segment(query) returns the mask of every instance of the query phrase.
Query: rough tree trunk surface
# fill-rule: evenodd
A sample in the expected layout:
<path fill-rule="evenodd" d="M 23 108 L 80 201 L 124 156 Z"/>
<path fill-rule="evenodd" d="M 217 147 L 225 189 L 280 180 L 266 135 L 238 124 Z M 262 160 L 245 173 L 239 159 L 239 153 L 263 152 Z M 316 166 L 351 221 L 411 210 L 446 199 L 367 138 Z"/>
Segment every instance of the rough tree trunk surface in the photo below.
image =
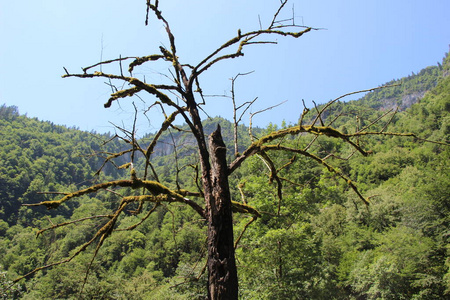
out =
<path fill-rule="evenodd" d="M 209 144 L 211 160 L 211 176 L 212 192 L 210 196 L 206 195 L 207 208 L 208 228 L 208 299 L 238 299 L 238 282 L 235 258 L 232 217 L 231 199 L 228 180 L 228 172 L 226 158 L 226 147 L 222 139 L 220 131 L 220 125 L 218 128 L 210 135 Z"/>

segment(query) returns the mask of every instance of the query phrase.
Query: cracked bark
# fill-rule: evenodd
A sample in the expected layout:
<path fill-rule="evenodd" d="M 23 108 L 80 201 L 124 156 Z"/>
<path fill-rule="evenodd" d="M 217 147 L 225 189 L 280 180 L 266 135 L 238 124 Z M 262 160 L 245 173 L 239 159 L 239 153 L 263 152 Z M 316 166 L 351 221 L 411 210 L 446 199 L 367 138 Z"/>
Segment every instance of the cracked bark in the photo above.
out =
<path fill-rule="evenodd" d="M 207 201 L 208 235 L 208 297 L 210 299 L 238 299 L 238 282 L 235 258 L 233 231 L 231 199 L 228 178 L 228 169 L 226 159 L 226 148 L 221 136 L 220 127 L 219 125 L 216 130 L 209 136 L 209 144 L 211 159 L 211 176 L 212 190 L 209 196 L 205 197 Z"/>

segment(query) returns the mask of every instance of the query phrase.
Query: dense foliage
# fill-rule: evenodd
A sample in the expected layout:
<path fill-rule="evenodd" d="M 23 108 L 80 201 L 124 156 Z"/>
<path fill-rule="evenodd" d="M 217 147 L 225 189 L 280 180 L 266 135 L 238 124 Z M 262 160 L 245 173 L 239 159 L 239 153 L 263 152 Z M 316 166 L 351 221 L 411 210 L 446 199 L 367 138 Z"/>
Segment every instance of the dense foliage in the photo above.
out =
<path fill-rule="evenodd" d="M 245 166 L 233 175 L 230 183 L 241 190 L 232 195 L 235 201 L 245 201 L 265 214 L 250 225 L 237 246 L 241 299 L 441 299 L 450 295 L 450 266 L 448 229 L 450 225 L 450 151 L 448 147 L 406 138 L 376 136 L 362 140 L 374 153 L 368 159 L 355 155 L 345 161 L 348 150 L 343 143 L 324 138 L 314 145 L 325 153 L 332 153 L 329 158 L 339 164 L 340 169 L 358 182 L 363 193 L 370 196 L 371 204 L 368 208 L 358 200 L 338 178 L 323 170 L 322 166 L 306 158 L 281 155 L 271 158 L 280 162 L 292 161 L 280 174 L 291 183 L 286 183 L 283 202 L 278 203 L 275 185 L 268 182 L 264 163 L 256 157 L 245 162 Z M 35 203 L 55 195 L 40 192 L 65 192 L 77 189 L 87 184 L 86 179 L 99 180 L 94 175 L 104 158 L 94 155 L 123 147 L 119 142 L 103 144 L 112 136 L 84 132 L 21 116 L 17 108 L 2 106 L 0 110 L 0 270 L 0 298 L 8 299 L 204 299 L 205 276 L 201 276 L 205 261 L 205 224 L 192 209 L 176 204 L 155 206 L 156 212 L 133 231 L 117 230 L 106 240 L 92 266 L 82 293 L 79 294 L 95 249 L 90 248 L 71 262 L 45 270 L 11 287 L 11 280 L 35 268 L 65 258 L 101 224 L 95 218 L 50 230 L 36 238 L 37 231 L 55 224 L 92 215 L 109 214 L 111 202 L 118 200 L 110 193 L 98 193 L 91 197 L 85 196 L 58 209 L 49 211 L 20 206 L 25 203 Z M 370 93 L 360 100 L 336 104 L 326 120 L 331 120 L 339 113 L 342 117 L 334 125 L 340 129 L 366 126 L 396 104 L 401 108 L 388 127 L 389 131 L 414 132 L 425 138 L 437 141 L 450 141 L 450 83 L 448 55 L 441 66 L 427 68 L 400 81 L 402 85 Z M 153 161 L 157 174 L 175 185 L 177 181 L 195 186 L 195 162 L 192 157 L 192 141 L 186 140 L 181 132 L 172 131 L 155 150 Z M 224 139 L 232 139 L 232 124 L 220 118 L 205 121 L 205 129 L 221 123 Z M 120 219 L 119 228 L 125 229 L 141 219 L 130 212 Z M 237 238 L 251 217 L 235 215 Z M 111 165 L 100 176 L 120 176 L 122 171 Z M 245 127 L 239 127 L 239 134 L 244 144 L 250 141 Z M 277 126 L 272 125 L 253 133 L 257 135 L 274 131 Z M 287 141 L 292 144 L 307 143 L 301 137 Z"/>

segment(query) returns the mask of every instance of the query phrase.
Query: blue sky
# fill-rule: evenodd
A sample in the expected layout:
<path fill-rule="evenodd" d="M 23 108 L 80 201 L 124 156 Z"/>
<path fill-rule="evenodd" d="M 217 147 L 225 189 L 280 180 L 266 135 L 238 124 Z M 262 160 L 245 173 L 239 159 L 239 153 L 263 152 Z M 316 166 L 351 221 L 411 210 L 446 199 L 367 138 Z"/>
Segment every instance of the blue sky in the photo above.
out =
<path fill-rule="evenodd" d="M 296 23 L 326 29 L 311 32 L 298 39 L 278 39 L 278 44 L 247 47 L 244 57 L 219 64 L 200 79 L 206 94 L 229 94 L 230 78 L 241 72 L 256 71 L 238 80 L 236 87 L 238 100 L 242 102 L 259 97 L 251 112 L 288 100 L 285 104 L 264 114 L 258 114 L 253 121 L 256 125 L 265 126 L 270 122 L 280 124 L 283 119 L 294 124 L 302 111 L 302 98 L 309 106 L 312 100 L 322 103 L 349 92 L 376 87 L 388 81 L 406 76 L 427 66 L 436 64 L 449 51 L 450 37 L 450 0 L 407 0 L 350 0 L 346 1 L 328 0 L 317 1 L 291 0 L 283 13 L 283 17 L 291 17 L 294 10 Z M 146 105 L 138 98 L 128 98 L 106 110 L 103 106 L 110 94 L 110 88 L 100 79 L 61 78 L 65 66 L 71 73 L 99 61 L 125 56 L 140 56 L 157 53 L 159 45 L 168 45 L 162 25 L 152 18 L 148 27 L 144 27 L 146 0 L 132 1 L 81 0 L 77 1 L 56 0 L 23 1 L 0 1 L 0 103 L 18 106 L 20 112 L 29 116 L 90 131 L 105 132 L 115 130 L 109 122 L 128 126 L 133 118 L 132 100 L 141 110 L 155 100 L 143 95 Z M 190 0 L 160 0 L 160 6 L 176 37 L 180 61 L 194 65 L 220 45 L 235 35 L 238 29 L 244 31 L 259 29 L 259 17 L 264 28 L 269 24 L 280 0 Z M 230 118 L 232 111 L 231 102 L 225 98 L 210 98 L 206 109 L 212 117 L 218 115 Z M 137 70 L 135 76 L 145 76 L 147 82 L 164 80 L 168 65 L 150 64 Z M 139 117 L 140 134 L 155 130 L 163 120 L 155 109 L 147 118 Z"/>

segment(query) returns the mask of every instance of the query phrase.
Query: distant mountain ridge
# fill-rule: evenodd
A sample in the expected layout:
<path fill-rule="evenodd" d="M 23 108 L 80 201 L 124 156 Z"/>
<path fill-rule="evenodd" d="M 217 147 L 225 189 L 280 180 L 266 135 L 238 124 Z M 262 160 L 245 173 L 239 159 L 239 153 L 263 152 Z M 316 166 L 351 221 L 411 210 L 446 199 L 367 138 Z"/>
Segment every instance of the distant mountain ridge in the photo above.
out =
<path fill-rule="evenodd" d="M 367 94 L 358 100 L 355 100 L 363 104 L 369 106 L 375 109 L 383 110 L 387 110 L 398 107 L 398 111 L 403 111 L 410 107 L 421 100 L 426 92 L 430 90 L 436 86 L 438 81 L 443 75 L 442 68 L 435 66 L 431 66 L 422 70 L 417 74 L 413 74 L 397 80 L 393 80 L 383 85 L 383 86 L 394 85 L 399 85 L 375 91 Z"/>
<path fill-rule="evenodd" d="M 389 81 L 381 86 L 395 85 L 397 86 L 382 89 L 371 92 L 356 101 L 375 109 L 388 110 L 397 107 L 399 111 L 403 111 L 410 107 L 414 104 L 418 102 L 424 97 L 425 93 L 435 87 L 440 79 L 447 77 L 450 73 L 450 62 L 448 53 L 446 53 L 441 63 L 438 63 L 437 66 L 430 66 L 423 69 L 416 74 L 414 72 L 408 76 L 400 79 Z"/>

